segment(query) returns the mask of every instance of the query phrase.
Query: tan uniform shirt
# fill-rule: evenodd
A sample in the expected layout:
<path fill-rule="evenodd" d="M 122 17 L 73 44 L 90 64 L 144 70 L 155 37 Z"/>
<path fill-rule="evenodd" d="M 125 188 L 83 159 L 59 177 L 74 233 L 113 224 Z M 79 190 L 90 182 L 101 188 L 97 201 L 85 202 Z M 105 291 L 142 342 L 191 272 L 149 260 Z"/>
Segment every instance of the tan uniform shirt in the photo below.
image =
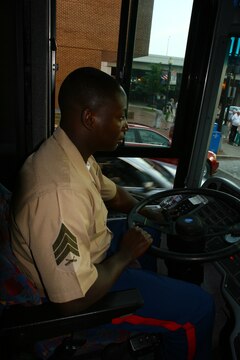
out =
<path fill-rule="evenodd" d="M 17 187 L 18 191 L 13 197 L 12 224 L 12 238 L 13 250 L 19 262 L 20 267 L 43 294 L 45 289 L 51 301 L 58 302 L 64 302 L 83 297 L 87 291 L 95 281 L 98 275 L 94 264 L 101 262 L 104 258 L 112 237 L 112 234 L 106 225 L 107 217 L 107 210 L 102 200 L 110 200 L 116 195 L 116 185 L 102 174 L 100 169 L 94 158 L 90 157 L 87 166 L 77 149 L 62 129 L 58 128 L 53 135 L 42 145 L 38 151 L 30 156 L 25 163 L 20 173 L 20 181 Z"/>

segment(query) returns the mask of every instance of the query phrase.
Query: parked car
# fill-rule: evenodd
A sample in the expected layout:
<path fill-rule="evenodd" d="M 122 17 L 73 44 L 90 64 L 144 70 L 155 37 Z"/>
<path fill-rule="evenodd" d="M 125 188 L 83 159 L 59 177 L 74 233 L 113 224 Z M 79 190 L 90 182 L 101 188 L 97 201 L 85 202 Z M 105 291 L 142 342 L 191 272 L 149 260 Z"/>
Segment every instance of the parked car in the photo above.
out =
<path fill-rule="evenodd" d="M 217 155 L 212 151 L 208 150 L 207 159 L 207 160 L 203 176 L 207 177 L 211 176 L 216 173 L 219 166 L 219 163 L 217 159 Z"/>
<path fill-rule="evenodd" d="M 147 146 L 151 145 L 163 147 L 169 147 L 171 146 L 171 142 L 168 137 L 164 136 L 166 135 L 161 134 L 155 129 L 145 125 L 134 123 L 128 123 L 129 128 L 125 135 L 125 145 L 128 146 Z"/>
<path fill-rule="evenodd" d="M 171 133 L 169 138 L 166 136 L 160 133 L 155 129 L 149 126 L 136 123 L 128 123 L 129 128 L 125 135 L 124 146 L 149 146 L 170 147 L 171 145 Z M 213 175 L 217 170 L 219 166 L 219 162 L 218 162 L 216 154 L 212 151 L 208 151 L 206 164 L 205 166 L 203 175 L 205 178 Z M 171 158 L 158 158 L 160 161 L 177 165 L 177 159 Z M 170 132 L 173 132 L 173 128 L 174 127 L 170 128 Z"/>
<path fill-rule="evenodd" d="M 151 195 L 159 191 L 173 188 L 173 184 L 176 170 L 173 165 L 163 164 L 148 159 L 124 157 L 97 157 L 98 162 L 104 175 L 109 178 L 117 184 L 125 188 L 130 192 L 134 194 Z"/>

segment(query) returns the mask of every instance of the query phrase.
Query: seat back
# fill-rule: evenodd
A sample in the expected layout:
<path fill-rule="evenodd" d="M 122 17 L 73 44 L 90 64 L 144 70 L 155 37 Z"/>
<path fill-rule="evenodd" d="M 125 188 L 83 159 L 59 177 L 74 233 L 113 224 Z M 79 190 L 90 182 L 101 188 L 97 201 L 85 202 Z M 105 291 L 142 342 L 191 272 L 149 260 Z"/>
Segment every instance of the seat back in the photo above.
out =
<path fill-rule="evenodd" d="M 16 304 L 36 305 L 41 304 L 41 299 L 37 290 L 29 281 L 24 274 L 20 272 L 16 264 L 16 260 L 11 248 L 9 226 L 9 213 L 11 194 L 1 183 L 0 186 L 0 315 L 4 307 Z"/>

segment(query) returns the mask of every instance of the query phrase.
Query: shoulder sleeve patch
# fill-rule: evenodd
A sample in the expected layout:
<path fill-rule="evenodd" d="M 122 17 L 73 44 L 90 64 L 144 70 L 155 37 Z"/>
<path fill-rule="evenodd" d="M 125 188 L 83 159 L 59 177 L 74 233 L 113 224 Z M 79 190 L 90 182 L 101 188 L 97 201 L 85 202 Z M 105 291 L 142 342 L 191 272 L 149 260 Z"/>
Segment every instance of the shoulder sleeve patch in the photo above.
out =
<path fill-rule="evenodd" d="M 66 259 L 66 265 L 70 264 L 72 262 L 77 261 L 75 257 L 76 256 L 80 256 L 78 248 L 76 236 L 70 232 L 70 230 L 63 224 L 62 223 L 59 234 L 56 240 L 53 245 L 52 245 L 55 258 L 57 265 L 61 264 L 66 257 L 69 256 L 69 259 Z"/>

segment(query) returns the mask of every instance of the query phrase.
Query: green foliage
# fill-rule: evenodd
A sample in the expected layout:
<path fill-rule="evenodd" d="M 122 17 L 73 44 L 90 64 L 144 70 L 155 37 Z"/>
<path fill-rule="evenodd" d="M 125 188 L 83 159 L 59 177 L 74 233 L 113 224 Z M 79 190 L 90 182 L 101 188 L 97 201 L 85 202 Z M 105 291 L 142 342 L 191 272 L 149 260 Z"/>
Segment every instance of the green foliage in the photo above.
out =
<path fill-rule="evenodd" d="M 145 75 L 140 78 L 136 79 L 132 79 L 131 88 L 131 99 L 133 100 L 137 100 L 141 101 L 154 103 L 156 98 L 161 94 L 166 94 L 167 90 L 167 85 L 163 84 L 161 80 L 162 70 L 162 65 L 160 64 L 155 64 L 151 66 L 151 70 L 147 72 L 146 73 Z"/>
<path fill-rule="evenodd" d="M 162 69 L 161 64 L 155 64 L 157 65 L 152 65 L 151 70 L 151 71 L 146 74 L 145 81 L 145 88 L 147 92 L 155 95 L 161 94 L 164 89 L 164 87 L 161 83 L 161 81 Z"/>

